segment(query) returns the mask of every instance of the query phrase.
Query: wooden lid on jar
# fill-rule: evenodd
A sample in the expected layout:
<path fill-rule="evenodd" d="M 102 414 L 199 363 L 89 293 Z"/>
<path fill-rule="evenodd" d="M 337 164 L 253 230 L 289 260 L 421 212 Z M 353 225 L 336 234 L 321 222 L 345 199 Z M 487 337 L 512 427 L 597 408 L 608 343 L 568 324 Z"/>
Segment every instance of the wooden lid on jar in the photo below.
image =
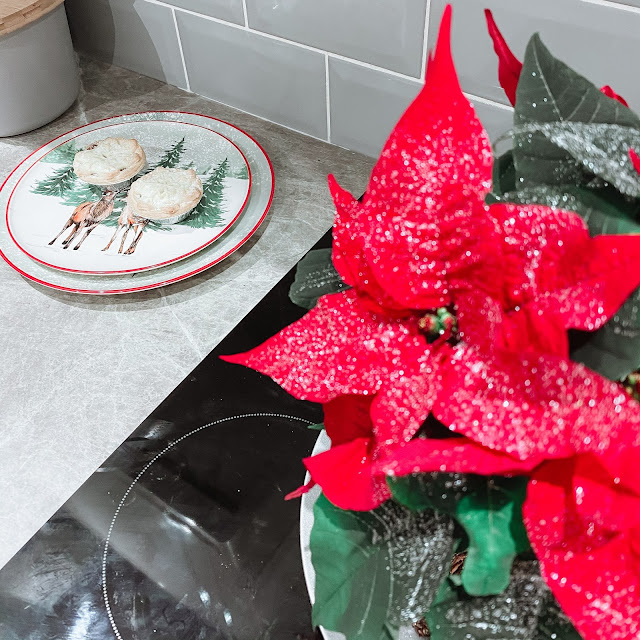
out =
<path fill-rule="evenodd" d="M 64 0 L 0 0 L 0 37 L 26 26 L 40 18 L 64 2 Z"/>

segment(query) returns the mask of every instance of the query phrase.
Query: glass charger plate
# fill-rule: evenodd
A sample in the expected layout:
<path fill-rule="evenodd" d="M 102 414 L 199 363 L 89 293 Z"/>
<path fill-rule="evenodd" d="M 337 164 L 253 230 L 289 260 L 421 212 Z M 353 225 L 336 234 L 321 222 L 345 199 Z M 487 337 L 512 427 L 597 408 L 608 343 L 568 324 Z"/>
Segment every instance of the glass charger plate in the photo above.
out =
<path fill-rule="evenodd" d="M 108 274 L 132 273 L 167 265 L 185 258 L 205 248 L 229 230 L 244 208 L 250 192 L 251 176 L 247 162 L 239 147 L 221 134 L 199 124 L 161 120 L 150 120 L 142 113 L 139 120 L 127 122 L 104 121 L 100 126 L 88 125 L 76 130 L 72 138 L 64 142 L 54 141 L 44 147 L 45 155 L 34 161 L 22 174 L 9 196 L 5 214 L 7 227 L 15 244 L 31 258 L 49 267 L 82 274 Z M 129 185 L 125 183 L 118 189 L 89 184 L 77 178 L 72 165 L 76 152 L 107 137 L 136 139 L 144 150 L 148 164 L 136 178 L 158 167 L 194 169 L 203 183 L 203 198 L 189 216 L 178 224 L 160 224 L 140 218 L 128 218 L 133 224 L 128 228 L 127 213 L 122 214 Z M 88 213 L 87 222 L 96 221 L 98 226 L 83 228 L 71 222 L 84 214 Z M 94 214 L 87 203 L 96 203 Z"/>
<path fill-rule="evenodd" d="M 142 272 L 110 275 L 93 275 L 81 274 L 50 268 L 28 257 L 11 239 L 5 216 L 0 216 L 0 255 L 10 266 L 29 279 L 55 289 L 84 294 L 121 294 L 156 288 L 186 279 L 211 267 L 230 255 L 247 241 L 264 220 L 273 196 L 274 178 L 270 161 L 260 145 L 244 132 L 231 125 L 211 117 L 198 114 L 165 111 L 129 114 L 98 121 L 82 127 L 84 131 L 100 128 L 106 123 L 119 124 L 138 122 L 142 120 L 176 122 L 198 125 L 223 135 L 238 147 L 246 159 L 251 173 L 251 188 L 247 204 L 236 222 L 226 233 L 206 248 L 179 261 L 163 267 Z M 21 177 L 31 165 L 41 159 L 50 149 L 49 143 L 29 156 L 9 176 L 0 190 L 0 210 L 5 211 L 10 195 Z M 59 137 L 54 142 L 59 145 L 69 141 L 78 133 L 74 130 Z"/>

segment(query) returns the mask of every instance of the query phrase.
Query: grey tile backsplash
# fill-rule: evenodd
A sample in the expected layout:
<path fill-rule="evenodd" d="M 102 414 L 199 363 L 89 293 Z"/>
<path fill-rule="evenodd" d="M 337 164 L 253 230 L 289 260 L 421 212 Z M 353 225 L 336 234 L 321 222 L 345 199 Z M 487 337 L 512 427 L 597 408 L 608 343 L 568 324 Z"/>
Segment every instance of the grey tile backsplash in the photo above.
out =
<path fill-rule="evenodd" d="M 178 40 L 171 9 L 141 0 L 66 0 L 65 4 L 75 44 L 80 49 L 93 52 L 101 58 L 143 74 L 182 88 L 187 87 Z"/>
<path fill-rule="evenodd" d="M 171 5 L 184 9 L 237 24 L 244 24 L 244 19 L 243 0 L 171 0 Z"/>
<path fill-rule="evenodd" d="M 252 28 L 324 50 L 416 77 L 420 76 L 424 42 L 426 0 L 281 0 L 275 1 L 247 0 L 248 24 Z"/>
<path fill-rule="evenodd" d="M 65 0 L 77 48 L 107 60 L 341 146 L 376 156 L 396 121 L 421 86 L 425 48 L 434 46 L 440 17 L 447 0 Z M 536 29 L 553 52 L 600 85 L 609 84 L 633 105 L 640 108 L 640 88 L 628 67 L 640 57 L 640 0 L 449 0 L 454 6 L 453 37 L 454 56 L 463 86 L 493 140 L 511 126 L 512 113 L 497 80 L 497 62 L 484 22 L 483 9 L 488 5 L 517 56 L 522 57 L 528 38 Z"/>
<path fill-rule="evenodd" d="M 277 122 L 320 138 L 327 138 L 325 59 L 322 53 L 296 47 L 288 43 L 268 38 L 262 35 L 189 14 L 180 13 L 177 18 L 191 90 L 199 94 Z"/>

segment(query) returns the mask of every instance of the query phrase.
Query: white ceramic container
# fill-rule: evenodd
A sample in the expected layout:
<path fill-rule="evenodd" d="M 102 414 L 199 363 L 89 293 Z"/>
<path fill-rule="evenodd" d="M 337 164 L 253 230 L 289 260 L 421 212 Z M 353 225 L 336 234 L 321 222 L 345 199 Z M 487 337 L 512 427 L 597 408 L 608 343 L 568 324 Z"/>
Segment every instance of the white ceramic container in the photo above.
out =
<path fill-rule="evenodd" d="M 80 84 L 76 57 L 72 44 L 64 4 L 59 5 L 38 19 L 8 33 L 0 34 L 0 131 L 0 138 L 27 132 L 47 124 L 65 112 L 77 98 Z"/>

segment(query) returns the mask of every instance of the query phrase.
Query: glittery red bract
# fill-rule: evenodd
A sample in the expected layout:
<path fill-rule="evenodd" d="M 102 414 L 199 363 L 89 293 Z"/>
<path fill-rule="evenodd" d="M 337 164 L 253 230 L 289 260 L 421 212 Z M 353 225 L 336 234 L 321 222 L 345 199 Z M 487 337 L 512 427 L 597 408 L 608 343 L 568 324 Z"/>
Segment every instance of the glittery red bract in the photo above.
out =
<path fill-rule="evenodd" d="M 525 522 L 532 546 L 540 562 L 541 572 L 562 607 L 585 640 L 630 640 L 640 637 L 640 480 L 637 467 L 640 459 L 640 449 L 610 450 L 601 456 L 581 455 L 572 459 L 544 463 L 535 473 L 529 487 L 524 509 Z"/>
<path fill-rule="evenodd" d="M 486 8 L 485 13 L 489 34 L 493 42 L 494 49 L 499 60 L 498 78 L 500 84 L 512 105 L 515 105 L 516 99 L 516 90 L 523 66 L 521 62 L 515 57 L 497 26 L 490 10 Z"/>
<path fill-rule="evenodd" d="M 332 442 L 332 446 L 329 451 L 305 459 L 304 462 L 313 480 L 322 487 L 324 495 L 335 505 L 344 509 L 364 511 L 374 509 L 391 496 L 385 480 L 380 474 L 373 475 L 373 463 L 386 452 L 385 446 L 378 441 L 370 414 L 371 406 L 375 401 L 373 397 L 343 396 L 324 405 L 326 431 Z"/>

